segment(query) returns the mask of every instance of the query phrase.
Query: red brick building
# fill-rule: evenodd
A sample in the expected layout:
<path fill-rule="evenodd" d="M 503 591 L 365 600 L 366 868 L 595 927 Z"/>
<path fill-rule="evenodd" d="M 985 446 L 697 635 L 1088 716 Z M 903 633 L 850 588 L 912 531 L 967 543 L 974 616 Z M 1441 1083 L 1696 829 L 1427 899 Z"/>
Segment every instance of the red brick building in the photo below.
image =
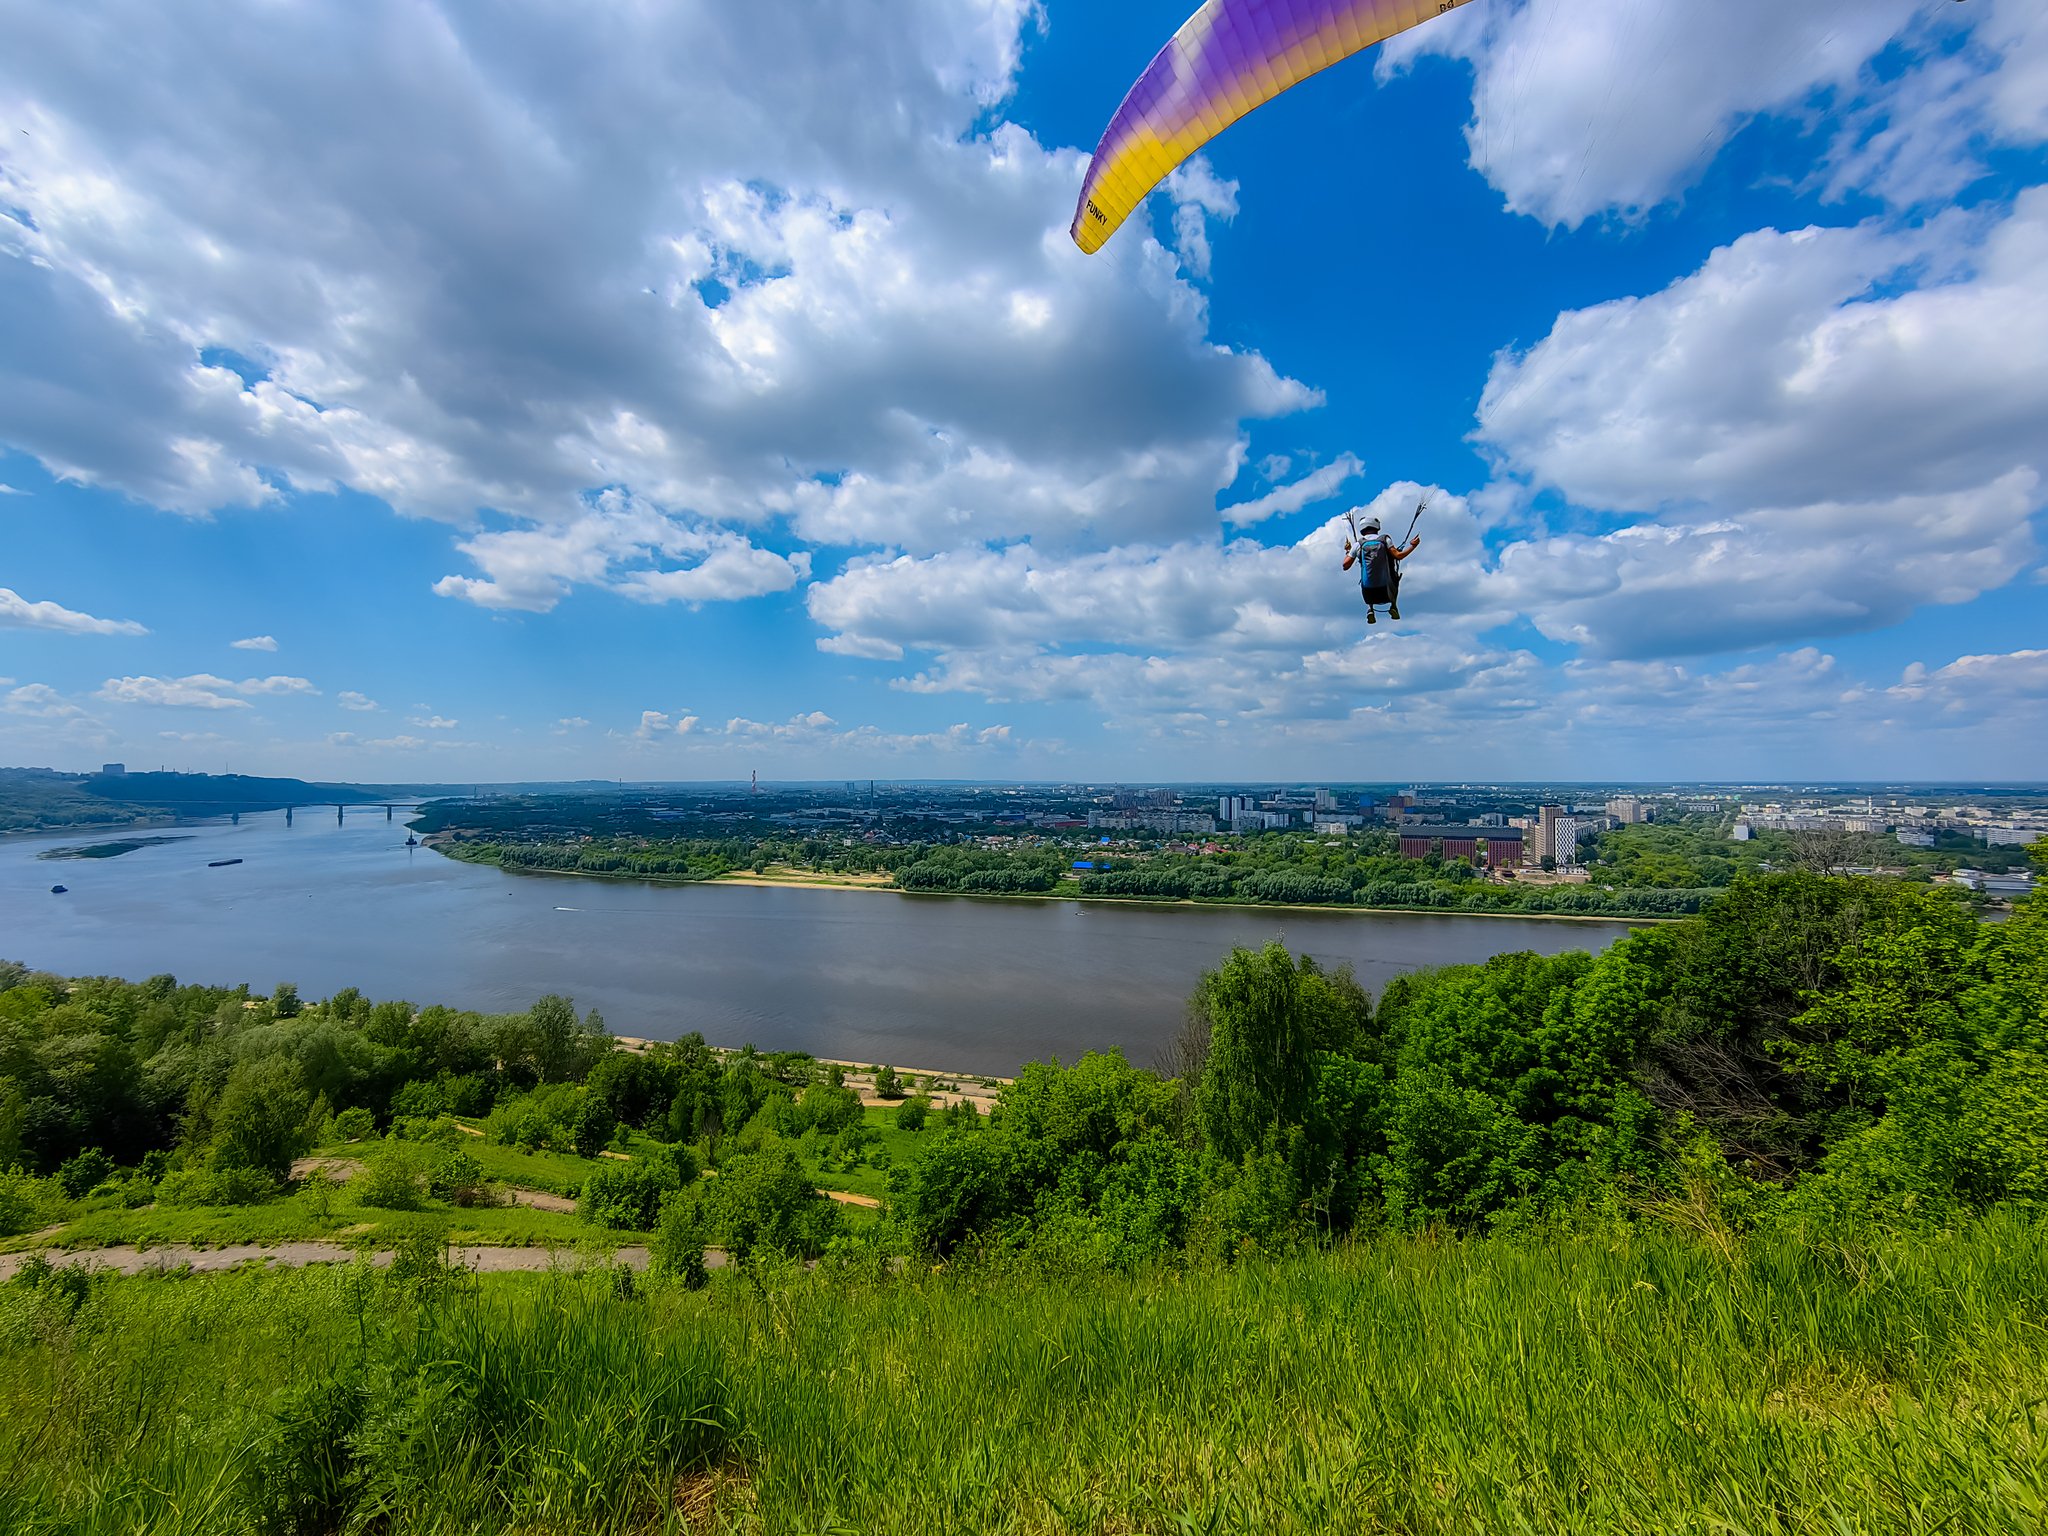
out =
<path fill-rule="evenodd" d="M 1444 861 L 1463 858 L 1477 867 L 1495 868 L 1517 866 L 1522 862 L 1522 833 L 1520 828 L 1446 825 L 1441 827 L 1417 828 L 1404 831 L 1400 838 L 1401 856 L 1410 859 L 1420 859 L 1429 856 L 1437 839 L 1441 839 Z"/>

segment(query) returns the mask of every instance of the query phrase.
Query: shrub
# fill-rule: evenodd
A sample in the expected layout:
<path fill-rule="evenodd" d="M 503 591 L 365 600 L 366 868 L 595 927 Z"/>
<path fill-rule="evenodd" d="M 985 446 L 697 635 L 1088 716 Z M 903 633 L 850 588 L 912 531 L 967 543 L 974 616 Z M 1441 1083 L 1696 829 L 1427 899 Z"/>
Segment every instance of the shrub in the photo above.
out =
<path fill-rule="evenodd" d="M 678 1186 L 688 1185 L 700 1176 L 703 1166 L 702 1157 L 695 1146 L 679 1143 L 669 1146 L 667 1153 Z"/>
<path fill-rule="evenodd" d="M 457 1150 L 433 1165 L 427 1174 L 429 1193 L 461 1208 L 489 1207 L 500 1203 L 497 1193 L 487 1180 L 480 1163 L 465 1151 Z"/>
<path fill-rule="evenodd" d="M 903 1096 L 904 1090 L 893 1067 L 887 1064 L 878 1067 L 874 1075 L 874 1085 L 877 1098 L 899 1098 Z"/>
<path fill-rule="evenodd" d="M 61 1307 L 67 1313 L 74 1310 L 89 1294 L 92 1279 L 90 1267 L 84 1260 L 60 1268 L 52 1265 L 43 1253 L 30 1253 L 17 1269 L 11 1283 Z"/>
<path fill-rule="evenodd" d="M 344 1142 L 368 1139 L 376 1135 L 376 1123 L 373 1114 L 366 1108 L 358 1106 L 341 1112 L 334 1121 L 334 1132 L 336 1139 Z"/>
<path fill-rule="evenodd" d="M 45 1185 L 27 1174 L 12 1169 L 0 1171 L 0 1236 L 10 1236 L 33 1230 L 38 1223 L 45 1200 Z"/>
<path fill-rule="evenodd" d="M 827 1081 L 814 1083 L 806 1088 L 798 1108 L 798 1119 L 807 1127 L 814 1127 L 832 1133 L 861 1118 L 861 1104 L 858 1094 L 842 1085 Z"/>
<path fill-rule="evenodd" d="M 390 1136 L 395 1139 L 425 1145 L 452 1149 L 462 1147 L 468 1137 L 451 1119 L 443 1117 L 427 1118 L 403 1116 L 393 1120 Z"/>
<path fill-rule="evenodd" d="M 461 1273 L 449 1262 L 446 1242 L 440 1235 L 422 1230 L 406 1236 L 396 1246 L 388 1275 L 390 1283 L 406 1291 L 417 1299 L 434 1299 Z"/>
<path fill-rule="evenodd" d="M 816 1191 L 792 1151 L 780 1144 L 757 1154 L 737 1157 L 726 1163 L 705 1197 L 706 1213 L 728 1252 L 742 1262 L 763 1249 L 815 1259 L 840 1230 L 843 1220 L 839 1207 Z"/>
<path fill-rule="evenodd" d="M 610 1109 L 602 1100 L 585 1094 L 575 1104 L 568 1127 L 574 1148 L 578 1155 L 593 1159 L 607 1147 L 617 1127 L 617 1122 Z"/>
<path fill-rule="evenodd" d="M 63 1164 L 56 1175 L 57 1181 L 67 1196 L 73 1199 L 83 1199 L 108 1178 L 115 1170 L 114 1162 L 96 1147 L 84 1151 Z"/>
<path fill-rule="evenodd" d="M 705 1264 L 705 1220 L 701 1200 L 692 1192 L 672 1191 L 662 1195 L 657 1226 L 649 1245 L 652 1271 L 656 1276 L 680 1281 L 689 1290 L 699 1289 L 707 1283 L 708 1275 Z"/>
<path fill-rule="evenodd" d="M 895 1111 L 894 1122 L 897 1129 L 912 1132 L 923 1131 L 930 1110 L 931 1100 L 924 1094 L 903 1101 Z"/>
<path fill-rule="evenodd" d="M 416 1211 L 424 1208 L 425 1196 L 420 1176 L 409 1158 L 395 1148 L 388 1148 L 367 1159 L 363 1171 L 350 1182 L 359 1205 L 397 1211 Z"/>
<path fill-rule="evenodd" d="M 480 1073 L 454 1077 L 444 1077 L 440 1084 L 444 1092 L 446 1112 L 467 1117 L 475 1117 L 488 1114 L 493 1104 L 494 1094 L 492 1081 Z"/>
<path fill-rule="evenodd" d="M 392 1111 L 395 1116 L 435 1118 L 446 1111 L 446 1098 L 441 1086 L 431 1081 L 413 1080 L 402 1085 L 392 1100 Z"/>
<path fill-rule="evenodd" d="M 161 1205 L 186 1207 L 250 1205 L 269 1200 L 277 1191 L 277 1181 L 264 1169 L 249 1167 L 229 1167 L 178 1170 L 168 1173 L 157 1187 L 156 1198 Z"/>
<path fill-rule="evenodd" d="M 592 1224 L 616 1230 L 645 1231 L 654 1229 L 660 1214 L 663 1196 L 676 1187 L 673 1172 L 646 1161 L 601 1166 L 585 1180 L 578 1206 L 579 1214 Z"/>

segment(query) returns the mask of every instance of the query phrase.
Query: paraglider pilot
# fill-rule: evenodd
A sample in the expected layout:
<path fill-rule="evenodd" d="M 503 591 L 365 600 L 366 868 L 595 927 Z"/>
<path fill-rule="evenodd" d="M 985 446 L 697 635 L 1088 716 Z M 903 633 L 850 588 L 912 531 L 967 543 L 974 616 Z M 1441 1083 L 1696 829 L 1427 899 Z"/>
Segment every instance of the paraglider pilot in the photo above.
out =
<path fill-rule="evenodd" d="M 1343 569 L 1350 570 L 1355 561 L 1359 564 L 1362 596 L 1368 608 L 1368 624 L 1376 623 L 1376 605 L 1387 604 L 1391 619 L 1398 621 L 1399 564 L 1420 546 L 1420 535 L 1413 535 L 1404 547 L 1396 547 L 1381 531 L 1379 520 L 1373 517 L 1362 526 L 1356 546 L 1346 539 Z"/>

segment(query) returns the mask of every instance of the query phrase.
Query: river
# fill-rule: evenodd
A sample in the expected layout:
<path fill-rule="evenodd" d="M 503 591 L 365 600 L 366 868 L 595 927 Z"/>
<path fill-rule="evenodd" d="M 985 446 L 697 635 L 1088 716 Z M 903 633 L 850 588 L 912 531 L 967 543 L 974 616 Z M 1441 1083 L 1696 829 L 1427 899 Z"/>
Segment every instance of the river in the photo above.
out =
<path fill-rule="evenodd" d="M 600 1009 L 616 1033 L 667 1039 L 697 1029 L 713 1044 L 1005 1075 L 1025 1061 L 1122 1046 L 1134 1064 L 1151 1065 L 1181 1027 L 1184 1001 L 1199 975 L 1233 945 L 1279 938 L 1331 965 L 1347 960 L 1375 992 L 1395 973 L 1519 950 L 1602 949 L 1628 930 L 1625 924 L 1292 909 L 1192 908 L 922 896 L 855 890 L 645 883 L 510 875 L 404 846 L 406 827 L 376 808 L 349 812 L 245 815 L 240 821 L 0 839 L 0 956 L 63 974 L 176 975 L 181 981 L 250 986 L 262 994 L 289 980 L 310 1000 L 353 985 L 369 996 L 498 1012 L 519 1010 L 551 990 Z M 39 859 L 46 851 L 142 836 L 180 839 L 104 859 Z"/>

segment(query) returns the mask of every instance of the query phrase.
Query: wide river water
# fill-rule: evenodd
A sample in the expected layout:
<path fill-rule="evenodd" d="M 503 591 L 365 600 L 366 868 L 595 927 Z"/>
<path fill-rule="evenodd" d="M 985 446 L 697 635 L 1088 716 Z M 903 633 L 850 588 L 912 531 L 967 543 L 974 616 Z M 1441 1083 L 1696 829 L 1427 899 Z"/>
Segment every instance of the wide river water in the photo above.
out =
<path fill-rule="evenodd" d="M 551 990 L 600 1009 L 616 1033 L 667 1039 L 697 1029 L 713 1044 L 1004 1075 L 1026 1061 L 1121 1046 L 1136 1065 L 1152 1065 L 1180 1028 L 1188 992 L 1231 946 L 1279 938 L 1331 965 L 1347 960 L 1375 992 L 1395 973 L 1519 950 L 1602 949 L 1628 930 L 1622 923 L 1302 910 L 1191 908 L 921 896 L 855 890 L 709 885 L 666 886 L 584 878 L 515 876 L 404 847 L 405 826 L 379 809 L 352 810 L 339 825 L 331 809 L 243 816 L 242 822 L 0 839 L 0 956 L 61 974 L 176 975 L 181 981 L 271 988 L 289 980 L 310 1000 L 352 984 L 369 996 L 498 1012 L 519 1010 Z M 40 859 L 40 853 L 137 836 L 180 838 L 110 859 Z"/>

